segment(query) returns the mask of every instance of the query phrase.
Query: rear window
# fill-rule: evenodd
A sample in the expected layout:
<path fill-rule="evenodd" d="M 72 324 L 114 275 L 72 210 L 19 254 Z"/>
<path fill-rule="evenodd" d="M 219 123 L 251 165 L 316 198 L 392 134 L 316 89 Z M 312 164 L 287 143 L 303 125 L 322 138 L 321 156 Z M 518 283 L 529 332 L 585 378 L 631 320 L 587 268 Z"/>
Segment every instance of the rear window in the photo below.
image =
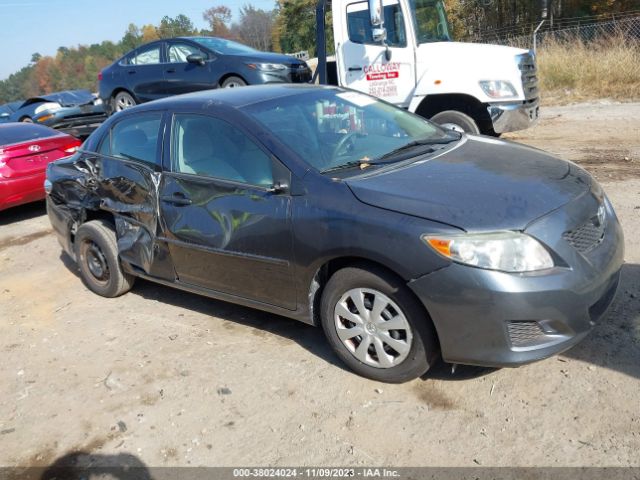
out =
<path fill-rule="evenodd" d="M 22 143 L 55 136 L 60 135 L 60 132 L 41 125 L 22 123 L 8 123 L 10 124 L 0 125 L 0 145 L 8 145 L 18 143 Z"/>
<path fill-rule="evenodd" d="M 162 115 L 158 113 L 146 113 L 126 118 L 117 123 L 106 137 L 99 150 L 100 154 L 153 164 L 160 164 L 158 152 L 158 141 L 161 123 Z"/>

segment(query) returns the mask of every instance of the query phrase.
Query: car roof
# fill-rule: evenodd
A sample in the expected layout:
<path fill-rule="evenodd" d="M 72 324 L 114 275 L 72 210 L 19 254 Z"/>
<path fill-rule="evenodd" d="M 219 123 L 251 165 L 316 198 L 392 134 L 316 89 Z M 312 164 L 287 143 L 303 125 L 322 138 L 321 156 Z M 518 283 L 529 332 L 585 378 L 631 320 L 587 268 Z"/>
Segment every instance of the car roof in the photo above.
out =
<path fill-rule="evenodd" d="M 200 109 L 213 106 L 227 106 L 233 108 L 239 108 L 269 100 L 293 96 L 320 90 L 335 90 L 344 91 L 338 87 L 301 84 L 271 84 L 265 85 L 248 86 L 239 88 L 231 88 L 207 90 L 167 98 L 143 104 L 134 109 L 139 112 L 169 107 L 174 108 L 196 106 Z"/>

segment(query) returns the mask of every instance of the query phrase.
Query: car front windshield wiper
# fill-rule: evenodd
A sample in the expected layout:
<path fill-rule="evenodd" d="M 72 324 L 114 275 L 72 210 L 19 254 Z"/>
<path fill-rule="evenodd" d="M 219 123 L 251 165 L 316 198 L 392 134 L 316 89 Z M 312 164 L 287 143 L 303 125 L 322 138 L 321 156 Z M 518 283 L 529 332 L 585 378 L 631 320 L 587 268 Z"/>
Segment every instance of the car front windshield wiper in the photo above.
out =
<path fill-rule="evenodd" d="M 377 158 L 369 163 L 375 165 L 381 162 L 400 155 L 415 148 L 423 146 L 444 145 L 460 140 L 462 136 L 460 133 L 452 131 L 445 137 L 437 139 L 425 139 L 412 141 Z M 432 148 L 428 148 L 422 153 L 432 153 L 436 150 Z"/>

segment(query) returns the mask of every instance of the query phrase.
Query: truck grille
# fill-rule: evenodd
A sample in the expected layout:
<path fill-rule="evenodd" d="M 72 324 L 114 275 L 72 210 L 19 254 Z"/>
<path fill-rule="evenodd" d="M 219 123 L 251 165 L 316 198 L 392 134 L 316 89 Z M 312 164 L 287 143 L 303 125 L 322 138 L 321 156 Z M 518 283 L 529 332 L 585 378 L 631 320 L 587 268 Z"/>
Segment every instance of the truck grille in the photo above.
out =
<path fill-rule="evenodd" d="M 525 54 L 519 55 L 519 68 L 522 73 L 522 81 L 526 103 L 533 103 L 537 101 L 539 97 L 539 93 L 536 61 L 533 53 L 530 52 Z"/>
<path fill-rule="evenodd" d="M 600 223 L 597 219 L 589 219 L 586 223 L 575 229 L 564 233 L 563 236 L 566 241 L 582 254 L 586 254 L 590 252 L 598 246 L 603 241 L 605 233 L 605 227 L 604 223 Z"/>
<path fill-rule="evenodd" d="M 546 336 L 539 324 L 535 321 L 510 321 L 507 326 L 509 338 L 513 347 L 526 347 L 542 343 L 546 340 Z"/>

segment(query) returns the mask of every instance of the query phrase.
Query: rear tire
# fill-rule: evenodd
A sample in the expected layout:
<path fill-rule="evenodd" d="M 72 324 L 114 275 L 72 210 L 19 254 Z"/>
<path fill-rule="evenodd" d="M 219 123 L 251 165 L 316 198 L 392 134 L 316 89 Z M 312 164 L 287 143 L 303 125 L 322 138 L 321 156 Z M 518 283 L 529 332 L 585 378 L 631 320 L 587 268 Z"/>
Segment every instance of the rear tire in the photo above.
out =
<path fill-rule="evenodd" d="M 34 123 L 32 119 L 29 117 L 24 117 L 20 119 L 20 122 L 25 123 Z"/>
<path fill-rule="evenodd" d="M 80 226 L 75 237 L 75 245 L 76 259 L 82 279 L 85 285 L 96 294 L 109 298 L 118 297 L 131 289 L 134 283 L 135 277 L 123 271 L 118 258 L 117 241 L 115 232 L 110 224 L 102 220 L 94 220 Z"/>
<path fill-rule="evenodd" d="M 445 128 L 460 132 L 476 135 L 480 135 L 480 130 L 474 119 L 464 113 L 458 111 L 451 110 L 438 113 L 431 118 L 431 121 L 440 125 Z"/>
<path fill-rule="evenodd" d="M 358 374 L 374 380 L 391 383 L 400 383 L 412 380 L 425 374 L 438 356 L 438 345 L 436 332 L 426 311 L 401 280 L 381 269 L 365 267 L 348 267 L 338 271 L 329 279 L 323 293 L 321 303 L 321 318 L 322 326 L 329 343 L 340 358 L 348 367 Z M 362 307 L 366 312 L 359 312 Z"/>
<path fill-rule="evenodd" d="M 113 97 L 112 102 L 112 112 L 114 113 L 122 111 L 133 107 L 137 105 L 135 98 L 128 92 L 124 91 L 120 91 Z"/>
<path fill-rule="evenodd" d="M 234 88 L 246 86 L 248 84 L 242 78 L 235 76 L 231 76 L 227 78 L 226 78 L 221 85 L 222 88 Z"/>

